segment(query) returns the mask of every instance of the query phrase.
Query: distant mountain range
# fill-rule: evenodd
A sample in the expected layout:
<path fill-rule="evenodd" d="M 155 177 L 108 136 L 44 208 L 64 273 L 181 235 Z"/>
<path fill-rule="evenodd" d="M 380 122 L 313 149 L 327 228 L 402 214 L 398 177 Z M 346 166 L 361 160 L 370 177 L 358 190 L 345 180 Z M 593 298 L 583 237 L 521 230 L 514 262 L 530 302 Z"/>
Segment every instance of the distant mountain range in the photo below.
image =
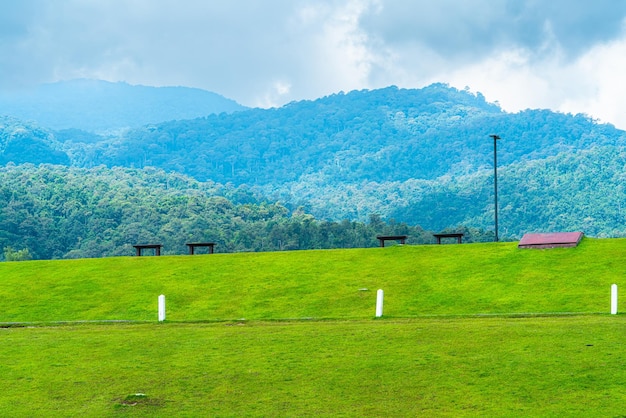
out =
<path fill-rule="evenodd" d="M 12 93 L 0 93 L 0 115 L 9 115 L 27 121 L 34 121 L 41 126 L 56 130 L 69 129 L 77 129 L 93 132 L 103 132 L 116 130 L 122 128 L 130 128 L 177 119 L 191 119 L 211 114 L 228 113 L 247 109 L 234 101 L 212 92 L 199 89 L 183 87 L 152 87 L 128 84 L 121 82 L 113 83 L 99 80 L 79 79 L 42 85 L 32 90 Z"/>
<path fill-rule="evenodd" d="M 24 122 L 19 114 L 0 119 L 0 163 L 49 163 L 86 167 L 157 167 L 169 172 L 179 172 L 199 180 L 246 186 L 295 210 L 299 207 L 321 219 L 366 219 L 373 214 L 433 230 L 452 229 L 462 226 L 490 229 L 493 224 L 493 143 L 490 134 L 498 134 L 499 192 L 501 236 L 515 238 L 528 231 L 581 230 L 591 236 L 626 236 L 626 197 L 622 183 L 626 178 L 626 133 L 610 125 L 600 124 L 585 115 L 564 114 L 547 110 L 528 110 L 509 114 L 480 95 L 438 83 L 422 89 L 388 88 L 337 94 L 311 101 L 294 102 L 277 109 L 244 109 L 237 107 L 188 120 L 165 112 L 160 120 L 122 131 L 98 135 L 66 120 L 63 130 L 40 119 L 36 124 Z M 97 109 L 77 105 L 71 118 L 82 119 L 82 109 L 87 115 L 97 113 Z"/>

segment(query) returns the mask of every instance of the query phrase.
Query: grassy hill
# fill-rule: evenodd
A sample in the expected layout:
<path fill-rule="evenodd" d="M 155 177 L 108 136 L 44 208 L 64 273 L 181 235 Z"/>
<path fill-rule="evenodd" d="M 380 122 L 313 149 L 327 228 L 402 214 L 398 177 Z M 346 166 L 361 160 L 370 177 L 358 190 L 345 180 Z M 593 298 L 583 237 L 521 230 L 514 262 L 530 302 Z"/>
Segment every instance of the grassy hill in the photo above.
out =
<path fill-rule="evenodd" d="M 345 250 L 140 257 L 0 263 L 0 358 L 0 372 L 6 384 L 0 397 L 0 416 L 265 416 L 623 416 L 626 350 L 623 345 L 624 315 L 608 315 L 610 285 L 624 278 L 626 239 L 585 239 L 577 249 L 519 250 L 514 243 L 411 246 Z M 377 288 L 385 289 L 385 313 L 382 319 L 373 320 Z M 157 324 L 157 295 L 167 295 L 168 321 Z M 56 321 L 127 320 L 138 322 L 60 323 Z"/>
<path fill-rule="evenodd" d="M 516 243 L 406 246 L 360 249 L 202 255 L 198 256 L 126 257 L 56 261 L 0 262 L 2 312 L 0 322 L 104 320 L 155 320 L 158 294 L 166 294 L 168 319 L 174 321 L 202 321 L 248 319 L 365 319 L 373 317 L 377 288 L 385 291 L 385 316 L 400 318 L 439 315 L 504 314 L 568 312 L 607 312 L 610 284 L 620 282 L 626 271 L 626 239 L 599 240 L 586 238 L 578 248 L 546 251 L 519 250 Z"/>

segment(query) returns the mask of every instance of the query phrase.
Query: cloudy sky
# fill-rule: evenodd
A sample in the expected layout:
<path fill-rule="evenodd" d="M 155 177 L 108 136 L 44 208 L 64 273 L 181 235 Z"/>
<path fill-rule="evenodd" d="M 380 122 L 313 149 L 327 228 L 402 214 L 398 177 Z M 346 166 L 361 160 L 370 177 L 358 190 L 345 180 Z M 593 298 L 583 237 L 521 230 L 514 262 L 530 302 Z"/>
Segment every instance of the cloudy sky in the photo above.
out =
<path fill-rule="evenodd" d="M 489 101 L 498 101 L 505 110 L 512 112 L 529 108 L 548 108 L 565 112 L 585 113 L 626 130 L 626 0 L 175 0 L 1 0 L 0 5 L 0 89 L 18 89 L 49 82 L 79 78 L 92 78 L 155 86 L 178 85 L 201 88 L 221 94 L 248 106 L 278 106 L 294 100 L 313 99 L 336 92 L 394 86 L 417 89 L 437 81 L 483 93 Z"/>

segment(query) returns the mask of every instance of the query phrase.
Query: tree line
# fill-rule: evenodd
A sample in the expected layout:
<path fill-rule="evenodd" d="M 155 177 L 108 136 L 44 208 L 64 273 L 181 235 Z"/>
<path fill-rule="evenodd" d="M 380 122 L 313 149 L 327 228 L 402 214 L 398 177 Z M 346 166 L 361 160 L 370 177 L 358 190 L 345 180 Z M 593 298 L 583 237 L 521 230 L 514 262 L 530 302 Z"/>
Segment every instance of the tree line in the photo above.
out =
<path fill-rule="evenodd" d="M 237 187 L 209 182 L 201 182 L 177 173 L 169 173 L 153 168 L 138 169 L 98 167 L 87 169 L 53 165 L 11 164 L 0 168 L 0 246 L 3 250 L 2 260 L 78 258 L 134 255 L 134 244 L 162 243 L 164 254 L 183 254 L 187 251 L 185 242 L 216 242 L 216 252 L 273 251 L 335 248 L 372 247 L 378 245 L 376 234 L 409 235 L 408 244 L 434 243 L 432 233 L 419 227 L 393 221 L 385 221 L 378 215 L 372 214 L 367 222 L 319 220 L 300 208 L 292 210 L 277 202 L 271 202 L 244 186 Z M 463 228 L 468 242 L 490 239 L 490 234 L 483 231 Z"/>

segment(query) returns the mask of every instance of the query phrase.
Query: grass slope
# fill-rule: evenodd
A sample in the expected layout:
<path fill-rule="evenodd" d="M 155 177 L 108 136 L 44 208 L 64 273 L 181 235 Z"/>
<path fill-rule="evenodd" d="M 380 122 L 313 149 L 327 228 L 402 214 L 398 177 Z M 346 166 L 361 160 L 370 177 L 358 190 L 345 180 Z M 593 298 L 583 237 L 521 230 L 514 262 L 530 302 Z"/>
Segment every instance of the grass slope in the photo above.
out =
<path fill-rule="evenodd" d="M 165 293 L 167 302 L 167 319 L 173 321 L 255 319 L 259 320 L 308 318 L 353 319 L 373 317 L 377 288 L 385 291 L 385 317 L 413 317 L 429 315 L 456 315 L 572 312 L 608 312 L 610 285 L 621 281 L 626 272 L 626 239 L 587 239 L 577 248 L 542 250 L 519 250 L 515 243 L 412 246 L 397 246 L 382 248 L 261 253 L 220 254 L 192 256 L 130 257 L 52 261 L 8 262 L 0 263 L 0 322 L 76 321 L 81 320 L 156 320 L 157 295 Z"/>
<path fill-rule="evenodd" d="M 519 250 L 513 243 L 395 247 L 371 249 L 80 260 L 0 263 L 0 373 L 5 383 L 0 398 L 0 416 L 22 417 L 185 416 L 377 416 L 394 417 L 625 416 L 626 352 L 623 342 L 626 317 L 609 315 L 609 286 L 624 275 L 626 240 L 584 240 L 577 249 Z M 156 298 L 161 292 L 168 296 L 168 322 L 156 323 Z M 376 288 L 386 290 L 385 317 L 373 320 Z M 151 322 L 56 324 L 51 321 L 118 320 Z M 578 315 L 540 315 L 555 312 L 583 312 Z M 11 324 L 39 320 L 41 324 Z M 285 320 L 312 317 L 320 320 Z"/>

